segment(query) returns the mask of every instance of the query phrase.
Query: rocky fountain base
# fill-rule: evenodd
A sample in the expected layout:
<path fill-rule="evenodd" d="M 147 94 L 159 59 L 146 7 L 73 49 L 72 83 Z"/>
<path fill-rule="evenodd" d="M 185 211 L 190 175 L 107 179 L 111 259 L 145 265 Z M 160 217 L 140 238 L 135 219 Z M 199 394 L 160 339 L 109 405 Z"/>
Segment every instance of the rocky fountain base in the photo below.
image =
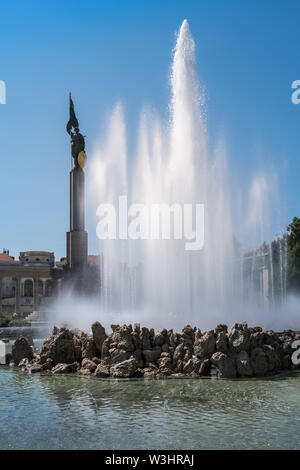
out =
<path fill-rule="evenodd" d="M 225 378 L 265 376 L 284 370 L 299 368 L 292 363 L 292 356 L 295 351 L 292 346 L 293 341 L 300 339 L 300 334 L 290 330 L 279 333 L 272 331 L 264 331 L 259 327 L 249 328 L 246 323 L 235 324 L 228 333 L 227 325 L 219 325 L 213 330 L 203 332 L 188 325 L 179 333 L 164 329 L 155 333 L 154 329 L 142 328 L 138 324 L 126 326 L 112 325 L 112 334 L 107 335 L 103 327 L 98 321 L 92 325 L 92 335 L 80 331 L 54 327 L 52 335 L 45 341 L 39 354 L 33 352 L 32 347 L 24 337 L 19 337 L 15 342 L 11 355 L 7 355 L 7 363 L 16 366 L 29 373 L 40 372 L 51 374 L 75 373 L 86 376 L 125 378 L 135 377 L 154 378 L 188 376 L 192 377 L 216 375 Z"/>

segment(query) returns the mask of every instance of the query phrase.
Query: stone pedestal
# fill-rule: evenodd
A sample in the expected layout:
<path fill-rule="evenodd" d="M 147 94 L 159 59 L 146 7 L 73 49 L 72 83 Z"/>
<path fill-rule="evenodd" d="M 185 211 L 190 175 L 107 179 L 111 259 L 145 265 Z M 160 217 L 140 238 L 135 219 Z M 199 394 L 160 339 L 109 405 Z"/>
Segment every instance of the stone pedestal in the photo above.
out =
<path fill-rule="evenodd" d="M 85 229 L 85 176 L 83 170 L 80 168 L 74 168 L 70 173 L 70 230 L 67 234 L 67 256 L 68 264 L 70 269 L 82 269 L 87 265 L 88 247 L 88 235 Z"/>

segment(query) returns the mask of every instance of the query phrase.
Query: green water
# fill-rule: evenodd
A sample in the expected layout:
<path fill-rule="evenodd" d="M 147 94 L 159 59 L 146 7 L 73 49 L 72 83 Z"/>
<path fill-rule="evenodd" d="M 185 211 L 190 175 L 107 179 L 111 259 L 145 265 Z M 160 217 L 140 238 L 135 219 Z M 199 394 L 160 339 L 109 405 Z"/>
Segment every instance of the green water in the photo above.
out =
<path fill-rule="evenodd" d="M 300 409 L 298 404 L 300 395 L 300 374 L 292 374 L 257 380 L 185 379 L 151 380 L 109 380 L 71 376 L 52 376 L 28 375 L 2 366 L 0 370 L 0 449 L 263 449 L 300 449 Z"/>

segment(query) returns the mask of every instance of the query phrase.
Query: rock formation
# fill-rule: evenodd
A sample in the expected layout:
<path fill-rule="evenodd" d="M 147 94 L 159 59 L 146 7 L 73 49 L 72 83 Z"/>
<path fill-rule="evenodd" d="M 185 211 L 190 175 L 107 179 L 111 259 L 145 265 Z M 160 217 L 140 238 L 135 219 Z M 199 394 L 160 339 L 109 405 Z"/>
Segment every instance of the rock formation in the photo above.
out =
<path fill-rule="evenodd" d="M 30 373 L 64 374 L 68 373 L 105 378 L 128 378 L 132 377 L 159 378 L 169 376 L 188 376 L 193 377 L 210 376 L 213 368 L 217 377 L 224 378 L 266 376 L 282 370 L 294 369 L 298 367 L 292 363 L 291 357 L 295 350 L 292 346 L 294 340 L 300 339 L 300 334 L 290 330 L 279 333 L 264 331 L 259 327 L 249 328 L 246 323 L 237 323 L 228 331 L 227 325 L 219 325 L 213 330 L 203 332 L 188 325 L 179 333 L 164 329 L 159 332 L 146 328 L 141 328 L 139 324 L 131 325 L 111 325 L 112 333 L 107 335 L 104 328 L 98 321 L 91 326 L 92 334 L 61 328 L 54 327 L 52 336 L 46 339 L 39 354 L 34 353 L 32 347 L 24 337 L 19 337 L 15 342 L 12 352 L 13 364 Z"/>
<path fill-rule="evenodd" d="M 33 350 L 29 342 L 25 337 L 21 336 L 17 338 L 12 349 L 12 358 L 15 365 L 20 365 L 18 364 L 22 361 L 20 360 L 26 359 L 30 361 L 33 359 Z"/>

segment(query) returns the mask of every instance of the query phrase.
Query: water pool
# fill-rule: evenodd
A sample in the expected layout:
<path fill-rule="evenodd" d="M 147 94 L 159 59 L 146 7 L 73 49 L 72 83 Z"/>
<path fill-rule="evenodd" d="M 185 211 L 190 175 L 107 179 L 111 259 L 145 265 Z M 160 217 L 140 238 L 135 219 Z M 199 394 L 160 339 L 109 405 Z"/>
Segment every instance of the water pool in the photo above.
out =
<path fill-rule="evenodd" d="M 27 375 L 15 369 L 0 367 L 0 449 L 298 449 L 300 445 L 300 410 L 298 404 L 300 393 L 300 373 L 285 374 L 270 378 L 245 380 L 206 379 L 130 380 L 103 380 L 92 377 Z"/>

